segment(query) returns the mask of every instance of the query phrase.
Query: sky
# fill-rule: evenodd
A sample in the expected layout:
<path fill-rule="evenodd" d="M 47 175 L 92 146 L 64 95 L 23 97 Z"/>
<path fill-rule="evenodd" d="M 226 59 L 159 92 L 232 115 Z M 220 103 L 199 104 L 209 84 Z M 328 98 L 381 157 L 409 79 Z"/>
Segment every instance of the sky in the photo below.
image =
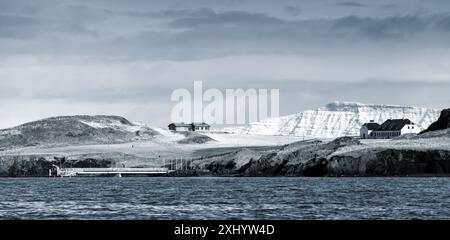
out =
<path fill-rule="evenodd" d="M 407 105 L 440 109 L 450 106 L 450 0 L 381 0 L 377 1 L 313 0 L 72 0 L 0 0 L 0 128 L 10 127 L 26 122 L 57 115 L 95 114 L 118 115 L 153 126 L 165 127 L 170 121 L 170 111 L 174 104 L 170 99 L 171 92 L 178 88 L 193 89 L 193 81 L 203 81 L 204 88 L 275 88 L 280 89 L 280 114 L 285 115 L 319 107 L 333 101 L 353 101 L 365 103 Z"/>

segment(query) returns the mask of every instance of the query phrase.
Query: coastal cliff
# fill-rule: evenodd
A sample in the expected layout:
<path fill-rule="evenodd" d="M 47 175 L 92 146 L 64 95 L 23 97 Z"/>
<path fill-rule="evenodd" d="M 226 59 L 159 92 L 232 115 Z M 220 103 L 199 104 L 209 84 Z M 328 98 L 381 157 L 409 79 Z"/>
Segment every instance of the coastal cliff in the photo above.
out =
<path fill-rule="evenodd" d="M 197 176 L 200 170 L 203 176 L 207 170 L 211 175 L 222 176 L 404 176 L 431 175 L 436 176 L 450 174 L 450 149 L 429 149 L 397 147 L 371 146 L 349 137 L 343 137 L 330 142 L 313 141 L 296 143 L 283 146 L 278 149 L 258 150 L 243 148 L 215 156 L 207 156 L 194 160 L 191 164 L 193 171 L 188 171 L 178 174 L 171 174 L 175 176 Z M 27 156 L 2 156 L 0 163 L 0 177 L 27 177 L 48 176 L 49 172 L 53 165 L 57 165 L 61 167 L 114 167 L 120 165 L 121 161 L 111 156 L 73 156 L 68 159 L 45 155 L 31 155 Z"/>
<path fill-rule="evenodd" d="M 420 176 L 437 176 L 450 175 L 450 130 L 448 126 L 450 116 L 448 109 L 441 112 L 441 117 L 424 132 L 415 136 L 403 136 L 393 139 L 384 140 L 362 139 L 351 137 L 342 137 L 331 140 L 304 140 L 280 146 L 247 147 L 241 146 L 227 148 L 213 147 L 221 145 L 201 145 L 209 142 L 214 144 L 215 139 L 199 134 L 191 134 L 187 136 L 172 137 L 174 142 L 168 142 L 157 132 L 145 127 L 134 125 L 124 120 L 117 122 L 115 117 L 101 118 L 103 126 L 99 124 L 99 118 L 86 122 L 87 117 L 63 118 L 56 118 L 2 131 L 2 144 L 10 148 L 14 146 L 10 140 L 19 139 L 17 135 L 23 136 L 34 135 L 27 133 L 36 131 L 48 137 L 42 142 L 36 142 L 37 146 L 29 146 L 31 137 L 23 138 L 15 149 L 0 151 L 0 177 L 25 177 L 48 176 L 54 166 L 65 167 L 147 167 L 168 167 L 163 164 L 189 158 L 189 164 L 182 165 L 184 170 L 175 172 L 170 176 L 195 176 L 208 174 L 218 176 Z M 54 131 L 52 127 L 59 121 L 65 122 L 82 119 L 82 124 L 75 125 L 90 129 L 89 142 L 95 138 L 108 139 L 108 143 L 117 141 L 110 138 L 116 135 L 121 136 L 120 141 L 128 141 L 124 144 L 114 145 L 108 144 L 60 147 L 62 143 L 67 145 L 78 139 L 85 140 L 85 135 L 70 136 L 68 141 L 66 135 L 59 134 L 62 130 Z M 58 147 L 49 147 L 49 136 L 61 141 Z M 142 137 L 143 129 L 150 137 Z M 142 147 L 134 147 L 139 142 L 143 143 Z M 104 131 L 108 131 L 109 137 L 105 137 Z M 71 128 L 63 128 L 66 132 Z"/>
<path fill-rule="evenodd" d="M 416 136 L 402 136 L 395 139 L 385 140 L 361 140 L 356 138 L 346 137 L 338 138 L 330 142 L 314 141 L 303 141 L 284 146 L 277 150 L 265 151 L 246 155 L 247 159 L 232 156 L 241 156 L 244 150 L 232 153 L 228 156 L 212 158 L 211 162 L 203 162 L 199 164 L 217 174 L 225 174 L 245 176 L 394 176 L 431 175 L 435 176 L 450 175 L 450 128 L 450 110 L 446 109 L 441 112 L 441 117 L 425 131 Z"/>
<path fill-rule="evenodd" d="M 114 162 L 109 159 L 97 158 L 86 158 L 80 157 L 76 159 L 67 159 L 64 157 L 55 157 L 47 155 L 18 155 L 14 156 L 2 156 L 0 162 L 0 177 L 48 177 L 50 174 L 55 175 L 55 170 L 54 166 L 65 167 L 86 168 L 109 167 L 113 166 Z"/>
<path fill-rule="evenodd" d="M 327 143 L 322 142 L 304 143 L 285 146 L 278 151 L 271 151 L 256 157 L 250 155 L 246 162 L 241 159 L 237 163 L 232 156 L 241 154 L 241 152 L 230 153 L 230 156 L 221 157 L 209 163 L 199 163 L 214 173 L 220 175 L 255 176 L 398 176 L 421 175 L 441 175 L 450 174 L 450 150 L 428 149 L 415 149 L 376 147 L 361 144 L 359 141 L 348 137 L 343 137 Z M 346 148 L 350 150 L 341 151 Z"/>

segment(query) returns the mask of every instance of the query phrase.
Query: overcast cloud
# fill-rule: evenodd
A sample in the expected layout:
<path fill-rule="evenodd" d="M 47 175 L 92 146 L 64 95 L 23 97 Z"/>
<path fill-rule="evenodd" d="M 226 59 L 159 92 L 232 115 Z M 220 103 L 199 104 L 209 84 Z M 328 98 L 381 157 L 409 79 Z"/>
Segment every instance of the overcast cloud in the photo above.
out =
<path fill-rule="evenodd" d="M 450 87 L 450 1 L 442 0 L 421 1 L 417 0 L 346 1 L 334 0 L 271 1 L 267 0 L 187 0 L 183 1 L 161 0 L 76 0 L 0 0 L 0 109 L 2 113 L 0 127 L 8 127 L 47 116 L 82 114 L 115 114 L 156 126 L 165 126 L 169 121 L 171 105 L 170 94 L 175 88 L 192 88 L 194 80 L 203 80 L 205 88 L 279 88 L 281 92 L 281 114 L 289 114 L 323 105 L 334 100 L 392 104 L 403 104 L 437 108 L 450 107 L 450 98 L 446 92 Z"/>

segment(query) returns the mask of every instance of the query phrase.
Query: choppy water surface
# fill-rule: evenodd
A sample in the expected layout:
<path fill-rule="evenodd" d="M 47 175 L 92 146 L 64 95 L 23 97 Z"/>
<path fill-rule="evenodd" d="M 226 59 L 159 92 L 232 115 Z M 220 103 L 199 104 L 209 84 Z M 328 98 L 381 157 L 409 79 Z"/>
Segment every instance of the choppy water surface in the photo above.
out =
<path fill-rule="evenodd" d="M 0 178 L 0 219 L 450 219 L 450 178 L 163 178 L 116 178 L 111 178 Z"/>

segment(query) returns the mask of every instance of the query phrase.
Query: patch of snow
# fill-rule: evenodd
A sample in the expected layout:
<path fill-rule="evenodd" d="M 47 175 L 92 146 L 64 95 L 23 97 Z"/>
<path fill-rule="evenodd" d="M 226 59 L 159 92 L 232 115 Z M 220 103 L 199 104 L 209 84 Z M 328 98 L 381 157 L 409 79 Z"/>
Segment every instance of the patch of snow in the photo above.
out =
<path fill-rule="evenodd" d="M 146 127 L 144 125 L 132 124 L 134 125 L 129 125 L 121 123 L 119 120 L 113 121 L 111 120 L 107 122 L 103 121 L 90 121 L 80 120 L 80 122 L 94 128 L 100 129 L 105 128 L 112 128 L 130 132 L 135 132 L 141 130 Z"/>
<path fill-rule="evenodd" d="M 0 135 L 17 135 L 21 134 L 21 131 L 16 129 L 4 129 L 6 130 L 1 130 L 0 133 Z"/>

